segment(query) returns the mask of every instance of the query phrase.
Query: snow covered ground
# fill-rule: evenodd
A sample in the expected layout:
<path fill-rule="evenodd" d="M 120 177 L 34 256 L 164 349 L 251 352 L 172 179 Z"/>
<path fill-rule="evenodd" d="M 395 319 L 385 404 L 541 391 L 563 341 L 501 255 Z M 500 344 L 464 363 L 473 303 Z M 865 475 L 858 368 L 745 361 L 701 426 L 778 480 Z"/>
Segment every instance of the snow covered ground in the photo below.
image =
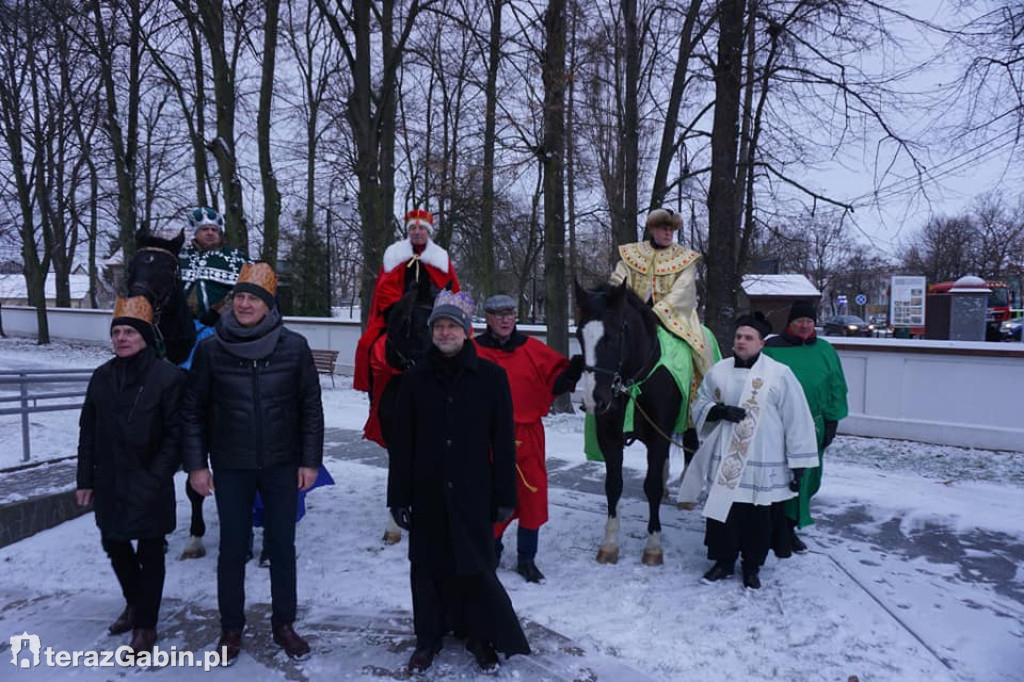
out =
<path fill-rule="evenodd" d="M 547 420 L 552 479 L 575 482 L 551 490 L 551 521 L 542 531 L 538 564 L 549 578 L 544 585 L 525 584 L 514 572 L 514 532 L 506 538 L 506 556 L 499 574 L 522 618 L 569 637 L 581 650 L 613 658 L 656 680 L 848 680 L 952 680 L 992 682 L 1024 679 L 1024 455 L 840 436 L 828 453 L 824 488 L 814 502 L 818 524 L 804 533 L 812 552 L 785 560 L 768 559 L 760 592 L 743 590 L 737 579 L 707 586 L 699 581 L 705 568 L 700 514 L 662 507 L 666 564 L 654 569 L 639 564 L 645 538 L 646 503 L 639 498 L 643 456 L 626 456 L 632 475 L 622 507 L 622 558 L 617 565 L 598 566 L 594 560 L 605 517 L 600 471 L 582 456 L 582 417 L 568 414 Z M 283 672 L 266 668 L 246 654 L 231 676 L 243 673 L 263 678 L 320 679 L 379 677 L 363 668 L 339 670 L 340 645 L 318 626 L 341 612 L 383 616 L 411 611 L 405 544 L 382 546 L 384 455 L 346 430 L 360 429 L 366 413 L 365 399 L 341 379 L 336 390 L 325 386 L 324 401 L 329 434 L 326 463 L 338 483 L 308 497 L 309 514 L 298 528 L 300 609 L 299 629 L 314 632 L 316 656 Z M 0 550 L 0 630 L 0 657 L 6 657 L 6 638 L 21 626 L 12 616 L 22 612 L 52 647 L 63 637 L 103 648 L 102 624 L 79 617 L 82 611 L 113 619 L 121 598 L 89 515 Z M 41 348 L 20 339 L 0 339 L 0 370 L 31 363 L 51 367 L 94 367 L 108 357 L 106 350 L 65 344 Z M 204 559 L 187 563 L 169 560 L 165 593 L 168 603 L 216 608 L 215 551 Z M 33 414 L 33 457 L 65 456 L 75 452 L 77 413 Z M 0 469 L 20 461 L 20 427 L 10 417 L 0 418 Z M 267 573 L 252 568 L 245 586 L 250 603 L 269 603 Z M 472 671 L 446 650 L 434 674 L 445 679 L 471 679 Z M 498 679 L 533 679 L 521 656 L 505 663 Z M 3 604 L 11 595 L 61 606 L 50 610 Z M 170 557 L 179 554 L 186 537 L 182 529 L 170 536 Z M 405 653 L 380 655 L 387 670 L 397 670 Z M 209 539 L 215 544 L 218 528 L 212 505 L 208 505 Z M 167 669 L 154 674 L 188 680 L 197 672 Z M 187 502 L 179 499 L 179 529 L 187 528 Z M 195 638 L 170 636 L 165 645 L 193 643 Z M 211 630 L 197 645 L 211 647 L 217 635 Z M 72 671 L 49 671 L 50 679 L 65 679 Z M 78 671 L 82 679 L 106 679 Z"/>

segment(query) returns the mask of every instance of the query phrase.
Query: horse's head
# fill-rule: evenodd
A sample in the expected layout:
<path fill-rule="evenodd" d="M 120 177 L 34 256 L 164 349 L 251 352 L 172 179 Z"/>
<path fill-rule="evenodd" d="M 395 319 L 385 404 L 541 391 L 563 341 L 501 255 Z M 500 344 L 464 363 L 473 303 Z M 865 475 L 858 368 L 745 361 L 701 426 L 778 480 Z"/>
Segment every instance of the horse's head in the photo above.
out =
<path fill-rule="evenodd" d="M 647 360 L 654 332 L 653 322 L 647 317 L 652 315 L 638 298 L 623 284 L 616 287 L 604 284 L 592 290 L 584 290 L 577 281 L 575 285 L 579 317 L 577 324 L 577 335 L 584 356 L 583 393 L 585 408 L 598 415 L 611 409 L 618 395 L 618 389 L 637 379 L 635 375 Z"/>
<path fill-rule="evenodd" d="M 391 309 L 388 315 L 387 326 L 386 356 L 389 364 L 396 368 L 404 371 L 409 369 L 427 353 L 432 343 L 432 336 L 427 322 L 433 307 L 433 299 L 437 289 L 428 280 L 412 286 Z"/>
<path fill-rule="evenodd" d="M 180 289 L 178 255 L 184 242 L 184 229 L 175 238 L 168 240 L 153 235 L 144 227 L 136 232 L 136 253 L 127 268 L 122 289 L 126 296 L 145 295 L 156 309 L 167 303 L 176 289 Z"/>

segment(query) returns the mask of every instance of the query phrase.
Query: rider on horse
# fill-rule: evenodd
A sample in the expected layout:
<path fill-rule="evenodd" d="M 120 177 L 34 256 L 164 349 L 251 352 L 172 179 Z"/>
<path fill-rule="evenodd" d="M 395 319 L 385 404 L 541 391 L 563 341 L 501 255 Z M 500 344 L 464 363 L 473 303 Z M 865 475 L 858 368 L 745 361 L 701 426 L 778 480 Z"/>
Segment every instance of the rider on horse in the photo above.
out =
<path fill-rule="evenodd" d="M 243 266 L 251 261 L 242 250 L 224 245 L 224 218 L 215 210 L 208 207 L 197 207 L 190 210 L 187 215 L 188 223 L 194 237 L 179 254 L 179 263 L 184 290 L 193 316 L 205 326 L 212 327 L 219 317 L 219 311 L 230 291 L 234 287 Z"/>
<path fill-rule="evenodd" d="M 694 371 L 691 384 L 699 385 L 701 379 L 714 362 L 714 352 L 702 327 L 697 313 L 696 276 L 696 265 L 701 255 L 673 241 L 676 232 L 682 225 L 682 217 L 670 209 L 663 208 L 652 211 L 647 218 L 646 227 L 651 236 L 649 240 L 619 246 L 620 259 L 611 276 L 610 283 L 616 285 L 626 282 L 628 287 L 652 308 L 664 328 L 689 345 Z"/>
<path fill-rule="evenodd" d="M 432 241 L 430 237 L 433 226 L 433 215 L 426 210 L 414 209 L 406 214 L 405 221 L 408 237 L 389 246 L 385 251 L 373 293 L 366 328 L 357 345 L 355 361 L 354 389 L 371 393 L 371 410 L 364 429 L 365 438 L 386 447 L 378 416 L 379 400 L 388 381 L 401 371 L 389 366 L 385 359 L 385 339 L 388 313 L 406 292 L 427 280 L 437 291 L 448 288 L 457 293 L 460 287 L 455 270 L 447 251 Z"/>
<path fill-rule="evenodd" d="M 646 226 L 650 238 L 645 241 L 621 245 L 619 249 L 620 258 L 608 282 L 614 287 L 624 284 L 652 309 L 660 323 L 657 334 L 660 346 L 660 359 L 651 372 L 664 365 L 673 376 L 684 399 L 673 432 L 682 434 L 689 426 L 689 402 L 705 373 L 721 355 L 714 337 L 702 326 L 696 311 L 696 264 L 700 257 L 698 253 L 674 242 L 675 233 L 682 225 L 682 217 L 667 207 L 653 210 L 647 217 Z M 603 456 L 597 443 L 593 418 L 588 416 L 585 443 L 585 451 L 590 459 L 602 460 Z M 625 433 L 633 432 L 634 419 L 632 406 L 642 389 L 643 379 L 632 385 L 624 387 L 632 396 L 623 426 Z"/>

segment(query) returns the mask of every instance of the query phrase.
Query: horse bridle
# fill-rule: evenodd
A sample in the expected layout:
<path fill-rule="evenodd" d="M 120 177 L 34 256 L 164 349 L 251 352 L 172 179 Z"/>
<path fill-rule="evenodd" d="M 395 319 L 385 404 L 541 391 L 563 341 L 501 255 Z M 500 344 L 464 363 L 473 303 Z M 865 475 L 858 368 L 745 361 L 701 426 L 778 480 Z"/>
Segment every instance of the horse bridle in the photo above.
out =
<path fill-rule="evenodd" d="M 649 366 L 658 347 L 657 343 L 653 343 L 648 357 L 628 379 L 624 380 L 622 370 L 627 359 L 627 352 L 625 340 L 629 328 L 628 321 L 623 317 L 619 338 L 619 346 L 620 350 L 618 364 L 614 370 L 590 365 L 585 363 L 583 369 L 592 373 L 608 375 L 612 377 L 611 389 L 614 395 L 628 395 L 632 386 L 636 385 L 650 370 Z"/>
<path fill-rule="evenodd" d="M 171 293 L 170 289 L 165 296 L 161 297 L 157 296 L 153 289 L 145 283 L 136 282 L 132 288 L 136 288 L 149 298 L 152 302 L 154 310 L 154 326 L 157 322 L 159 317 L 159 311 L 170 299 Z M 180 266 L 177 256 L 169 250 L 161 247 L 148 246 L 137 249 L 137 253 L 146 251 L 163 253 L 171 257 L 174 263 L 175 270 L 173 279 L 177 278 L 178 273 Z"/>

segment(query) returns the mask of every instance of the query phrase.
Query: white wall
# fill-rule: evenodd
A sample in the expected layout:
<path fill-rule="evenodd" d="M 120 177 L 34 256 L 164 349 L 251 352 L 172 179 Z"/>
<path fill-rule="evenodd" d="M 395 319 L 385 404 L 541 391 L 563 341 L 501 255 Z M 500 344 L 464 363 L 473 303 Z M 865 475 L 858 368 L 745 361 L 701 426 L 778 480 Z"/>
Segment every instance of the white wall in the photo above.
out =
<path fill-rule="evenodd" d="M 838 350 L 849 385 L 850 416 L 840 424 L 840 433 L 992 449 L 1024 451 L 1024 421 L 1021 417 L 1020 393 L 1024 382 L 1024 344 L 880 339 L 834 339 L 829 339 Z M 307 337 L 311 347 L 339 350 L 338 373 L 350 375 L 360 328 L 357 323 L 323 318 L 286 318 L 286 325 Z M 52 309 L 48 311 L 51 338 L 108 343 L 110 311 Z M 30 337 L 36 335 L 35 309 L 24 307 L 4 307 L 2 313 L 5 333 Z M 544 340 L 544 327 L 520 326 L 522 330 Z M 571 336 L 570 353 L 579 352 L 575 338 Z"/>

